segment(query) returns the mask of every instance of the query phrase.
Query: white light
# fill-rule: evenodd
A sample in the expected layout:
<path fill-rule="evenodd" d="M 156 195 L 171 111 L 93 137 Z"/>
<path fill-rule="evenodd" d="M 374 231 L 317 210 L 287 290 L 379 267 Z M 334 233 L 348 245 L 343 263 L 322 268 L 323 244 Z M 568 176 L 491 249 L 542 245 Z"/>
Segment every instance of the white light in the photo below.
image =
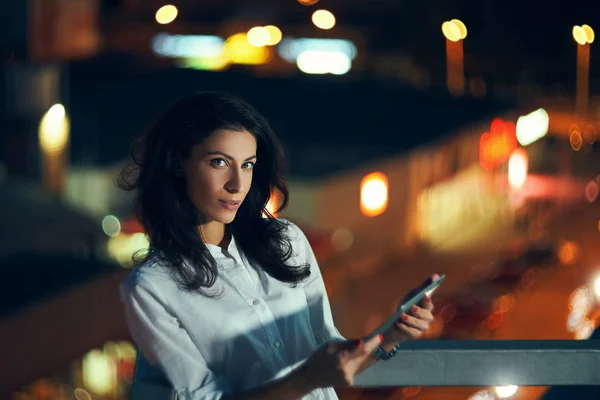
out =
<path fill-rule="evenodd" d="M 516 149 L 511 156 L 508 163 L 508 179 L 511 186 L 517 188 L 523 186 L 526 180 L 528 169 L 528 160 L 527 153 L 522 149 Z"/>
<path fill-rule="evenodd" d="M 105 234 L 110 237 L 115 237 L 119 235 L 121 231 L 121 226 L 120 222 L 118 218 L 112 215 L 108 215 L 103 218 L 102 223 L 102 228 Z"/>
<path fill-rule="evenodd" d="M 597 297 L 600 298 L 600 276 L 596 278 L 595 279 L 593 285 L 594 292 Z"/>
<path fill-rule="evenodd" d="M 151 46 L 154 53 L 165 57 L 180 58 L 206 58 L 217 57 L 223 53 L 225 42 L 223 38 L 213 35 L 172 35 L 161 33 L 152 38 Z"/>
<path fill-rule="evenodd" d="M 517 392 L 518 388 L 518 386 L 514 385 L 505 385 L 501 386 L 496 386 L 495 389 L 494 389 L 498 397 L 503 398 L 508 398 L 512 396 Z"/>
<path fill-rule="evenodd" d="M 575 332 L 574 338 L 577 340 L 585 340 L 589 339 L 591 335 L 592 335 L 595 329 L 595 326 L 593 322 L 589 320 L 584 320 L 582 323 Z"/>
<path fill-rule="evenodd" d="M 312 51 L 304 51 L 298 55 L 296 63 L 299 69 L 303 72 L 309 74 L 325 74 L 330 73 L 336 75 L 342 75 L 348 72 L 351 67 L 351 60 L 347 55 L 340 52 Z"/>
<path fill-rule="evenodd" d="M 516 126 L 516 133 L 518 142 L 523 146 L 533 143 L 546 135 L 549 128 L 549 114 L 542 108 L 539 109 L 527 115 L 519 117 Z"/>
<path fill-rule="evenodd" d="M 468 398 L 468 400 L 496 400 L 494 395 L 487 390 L 483 390 L 478 392 L 477 392 Z"/>
<path fill-rule="evenodd" d="M 348 40 L 342 39 L 312 38 L 295 38 L 285 37 L 276 48 L 280 56 L 288 62 L 295 63 L 298 57 L 302 52 L 311 51 L 340 52 L 344 54 L 351 60 L 355 59 L 357 53 L 357 49 L 354 43 Z"/>

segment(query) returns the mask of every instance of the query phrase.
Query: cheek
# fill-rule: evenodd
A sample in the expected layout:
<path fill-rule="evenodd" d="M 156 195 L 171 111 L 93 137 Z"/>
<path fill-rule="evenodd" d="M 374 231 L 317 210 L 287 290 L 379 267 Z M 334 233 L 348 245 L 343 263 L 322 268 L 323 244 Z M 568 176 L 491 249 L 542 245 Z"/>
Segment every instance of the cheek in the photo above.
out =
<path fill-rule="evenodd" d="M 189 177 L 188 184 L 188 191 L 191 199 L 194 203 L 198 207 L 212 200 L 218 190 L 218 183 L 213 176 L 207 175 L 198 174 Z"/>

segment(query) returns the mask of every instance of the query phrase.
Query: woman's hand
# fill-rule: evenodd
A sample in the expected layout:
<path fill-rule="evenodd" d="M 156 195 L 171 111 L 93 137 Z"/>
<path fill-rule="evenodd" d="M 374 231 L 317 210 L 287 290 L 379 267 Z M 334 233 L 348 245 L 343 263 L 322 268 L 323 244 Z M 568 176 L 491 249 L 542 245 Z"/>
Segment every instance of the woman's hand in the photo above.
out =
<path fill-rule="evenodd" d="M 430 297 L 426 295 L 419 304 L 412 307 L 410 311 L 402 316 L 397 322 L 384 336 L 384 348 L 388 347 L 392 347 L 396 344 L 403 341 L 420 338 L 429 327 L 433 319 L 432 311 L 434 307 Z M 433 282 L 439 279 L 439 274 L 434 274 L 420 285 L 416 288 L 408 292 L 401 302 L 402 303 L 416 294 Z"/>
<path fill-rule="evenodd" d="M 326 343 L 318 349 L 312 355 L 303 366 L 302 375 L 309 388 L 313 389 L 327 387 L 347 387 L 353 384 L 354 377 L 361 369 L 361 367 L 373 353 L 382 340 L 381 334 L 364 341 L 360 340 L 349 341 L 333 340 Z"/>

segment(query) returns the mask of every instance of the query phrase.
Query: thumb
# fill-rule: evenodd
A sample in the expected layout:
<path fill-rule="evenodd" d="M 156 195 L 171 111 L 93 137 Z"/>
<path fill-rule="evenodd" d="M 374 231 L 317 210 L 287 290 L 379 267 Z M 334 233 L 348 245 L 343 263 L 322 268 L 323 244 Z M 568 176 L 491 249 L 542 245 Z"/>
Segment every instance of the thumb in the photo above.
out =
<path fill-rule="evenodd" d="M 383 335 L 377 335 L 363 340 L 362 345 L 356 348 L 353 352 L 355 356 L 361 358 L 365 358 L 372 354 L 381 343 L 383 339 Z"/>

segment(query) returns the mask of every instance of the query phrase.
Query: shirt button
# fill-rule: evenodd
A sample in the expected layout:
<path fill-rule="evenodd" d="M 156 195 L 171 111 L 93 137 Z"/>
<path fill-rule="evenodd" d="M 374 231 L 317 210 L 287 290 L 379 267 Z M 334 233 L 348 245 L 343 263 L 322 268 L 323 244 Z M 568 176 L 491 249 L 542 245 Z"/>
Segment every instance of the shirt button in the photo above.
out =
<path fill-rule="evenodd" d="M 252 304 L 256 306 L 257 305 L 260 303 L 259 300 L 255 300 L 257 299 L 253 300 Z"/>
<path fill-rule="evenodd" d="M 275 341 L 274 344 L 275 347 L 279 347 L 281 346 L 281 342 L 279 341 Z"/>

